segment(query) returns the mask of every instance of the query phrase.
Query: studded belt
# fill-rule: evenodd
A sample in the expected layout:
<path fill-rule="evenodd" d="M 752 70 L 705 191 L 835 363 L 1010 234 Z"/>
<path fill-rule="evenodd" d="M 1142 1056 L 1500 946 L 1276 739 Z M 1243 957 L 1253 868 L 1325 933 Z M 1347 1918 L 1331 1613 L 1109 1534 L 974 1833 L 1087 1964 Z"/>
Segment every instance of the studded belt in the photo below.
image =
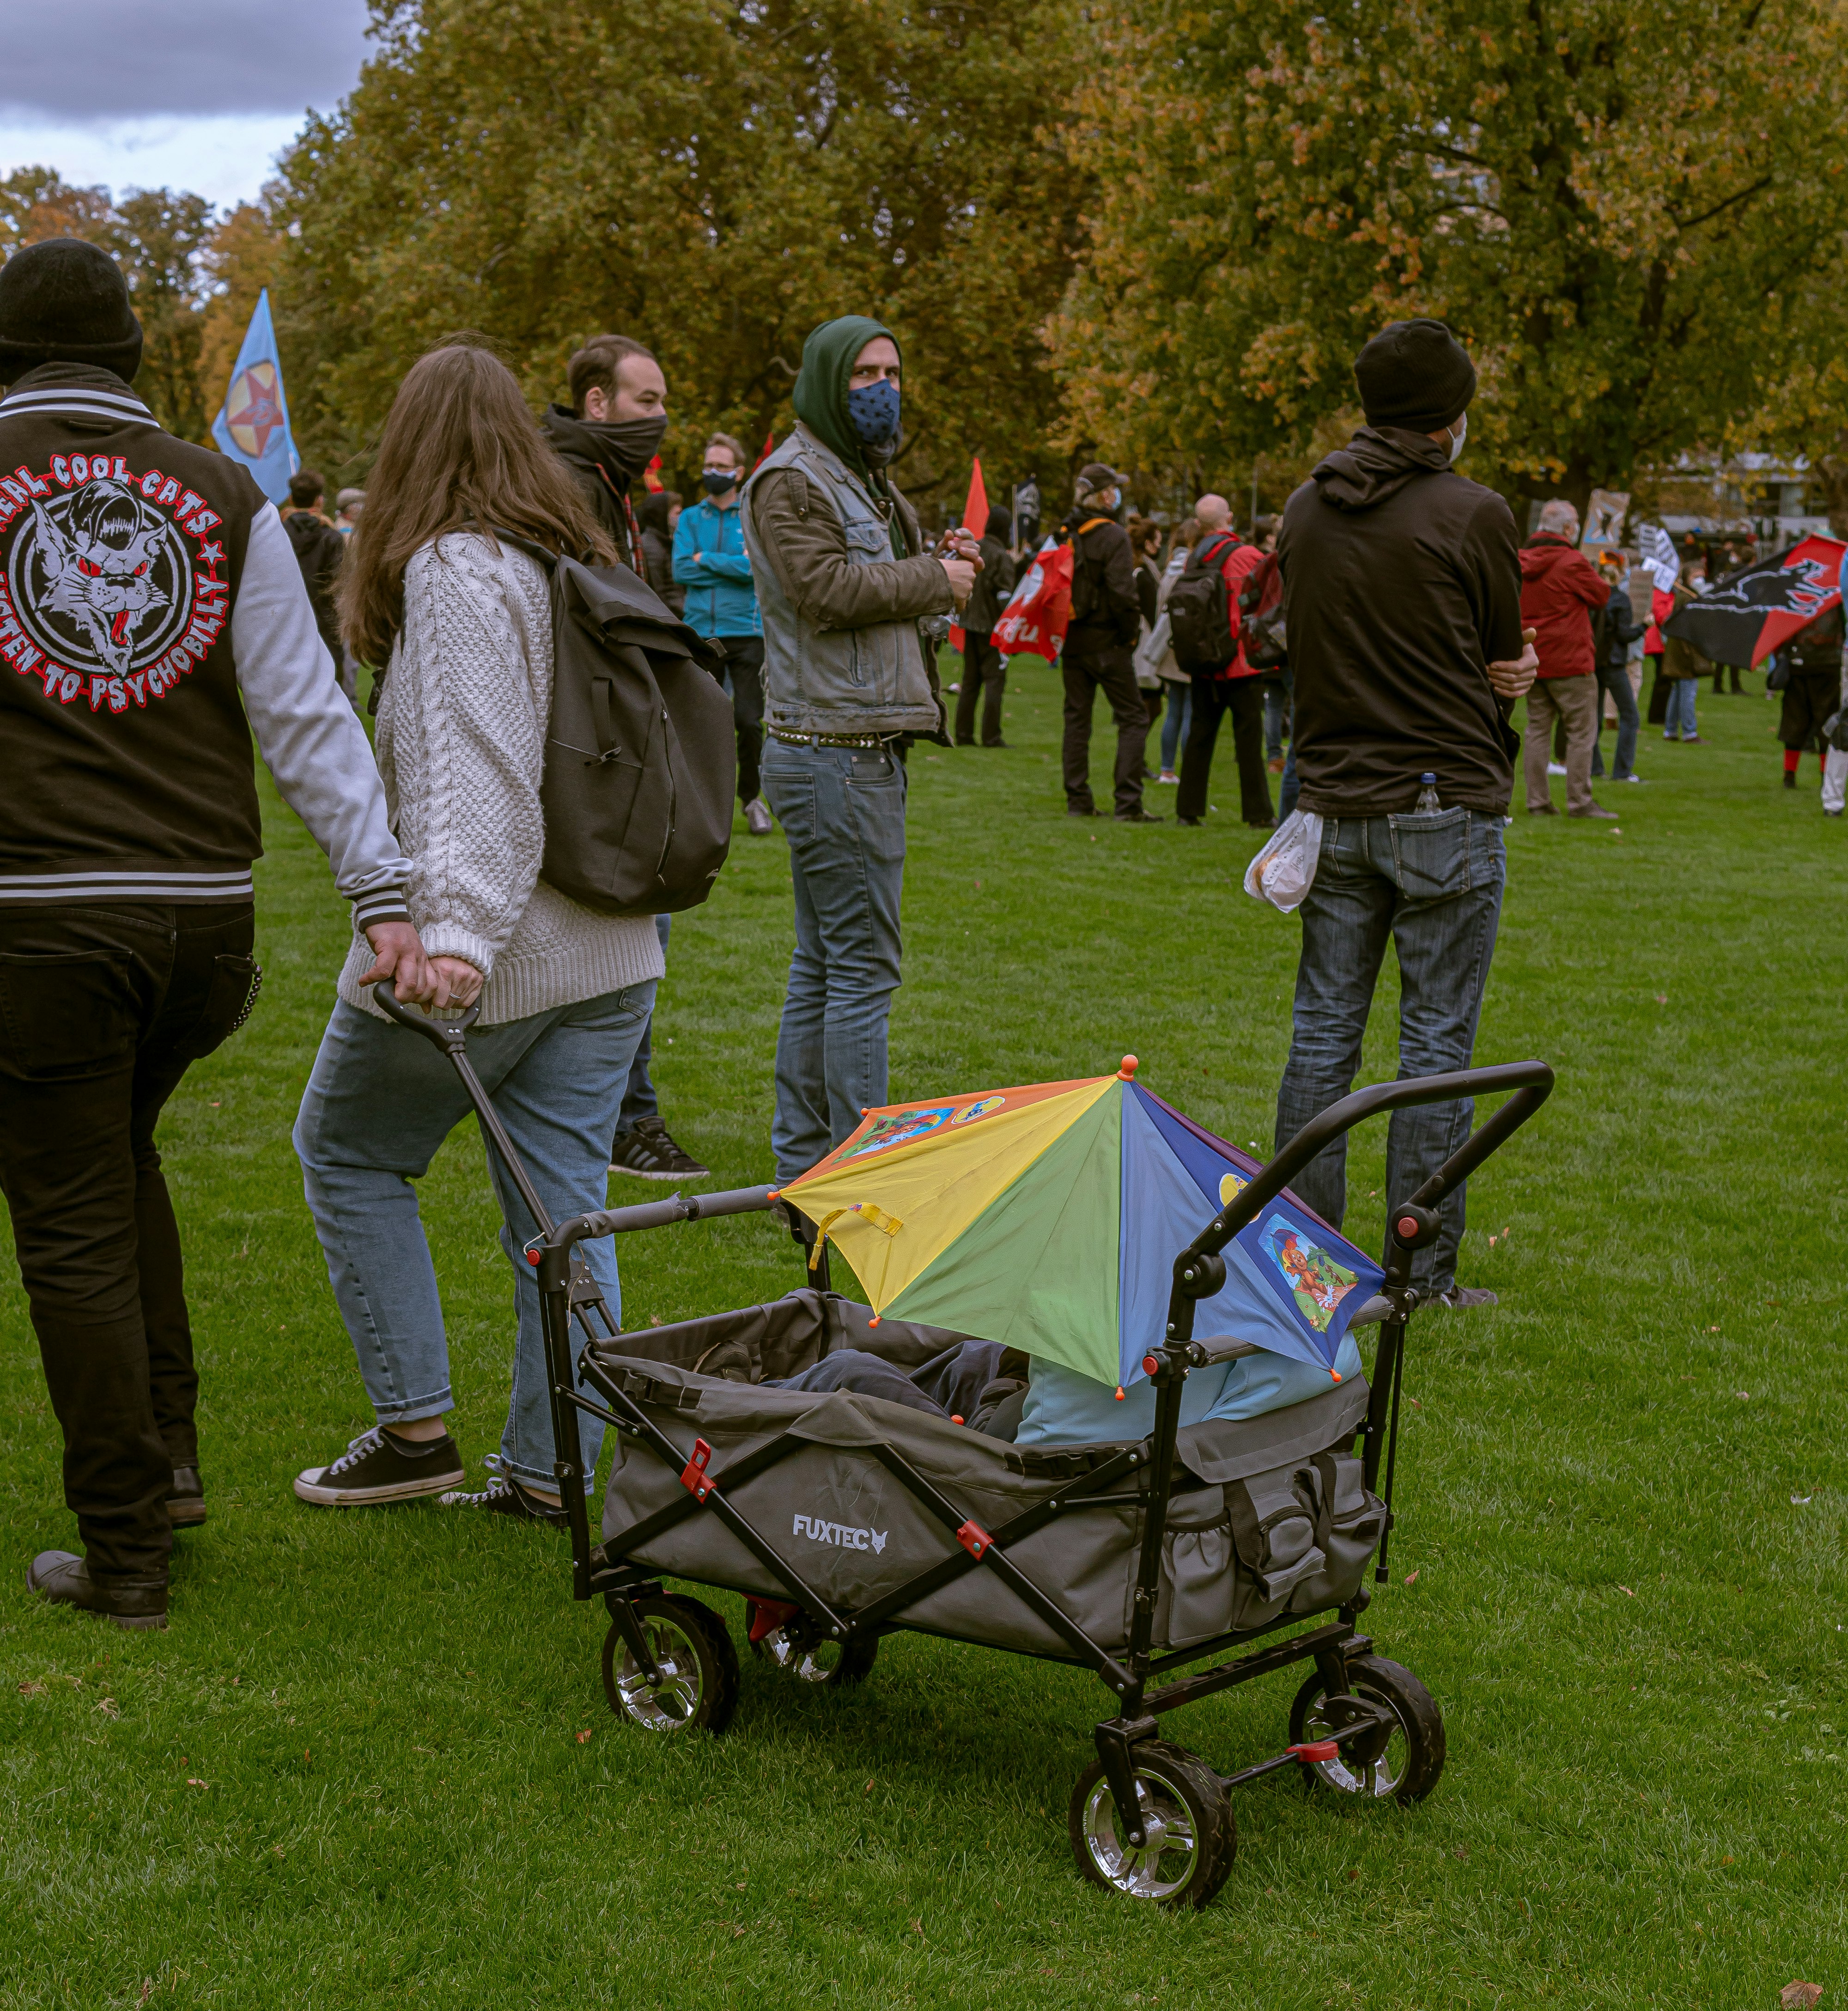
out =
<path fill-rule="evenodd" d="M 899 736 L 896 734 L 828 735 L 792 733 L 774 727 L 768 729 L 770 737 L 785 745 L 795 746 L 835 747 L 880 749 Z"/>

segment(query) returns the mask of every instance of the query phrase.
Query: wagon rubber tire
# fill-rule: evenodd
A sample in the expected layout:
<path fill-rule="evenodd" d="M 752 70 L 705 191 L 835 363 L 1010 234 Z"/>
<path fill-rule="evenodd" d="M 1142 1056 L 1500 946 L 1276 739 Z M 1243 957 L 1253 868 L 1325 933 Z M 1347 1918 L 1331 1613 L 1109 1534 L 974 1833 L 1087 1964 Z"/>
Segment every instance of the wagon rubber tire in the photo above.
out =
<path fill-rule="evenodd" d="M 712 1611 L 689 1597 L 653 1594 L 631 1603 L 653 1658 L 670 1673 L 659 1691 L 652 1691 L 631 1663 L 621 1628 L 613 1620 L 602 1650 L 602 1674 L 607 1700 L 613 1713 L 650 1731 L 668 1732 L 703 1730 L 719 1733 L 728 1722 L 738 1702 L 739 1677 L 735 1655 L 728 1634 Z"/>
<path fill-rule="evenodd" d="M 1351 1767 L 1343 1759 L 1309 1764 L 1302 1770 L 1333 1792 L 1412 1805 L 1424 1799 L 1435 1788 L 1446 1760 L 1446 1739 L 1441 1712 L 1426 1689 L 1411 1671 L 1390 1660 L 1370 1655 L 1357 1658 L 1348 1664 L 1350 1693 L 1386 1707 L 1397 1722 L 1385 1751 L 1362 1767 Z M 1330 1726 L 1316 1713 L 1326 1691 L 1319 1675 L 1312 1676 L 1298 1692 L 1290 1713 L 1290 1743 L 1298 1745 L 1326 1735 Z"/>
<path fill-rule="evenodd" d="M 769 1635 L 750 1643 L 750 1653 L 757 1659 L 813 1686 L 842 1688 L 858 1684 L 871 1672 L 878 1656 L 878 1637 L 863 1637 L 842 1645 L 824 1639 L 804 1650 L 789 1640 L 786 1628 L 777 1628 Z M 838 1659 L 824 1665 L 815 1658 L 837 1649 Z"/>
<path fill-rule="evenodd" d="M 1137 1780 L 1148 1792 L 1154 1812 L 1164 1824 L 1163 1841 L 1139 1850 L 1120 1842 L 1116 1809 L 1098 1760 L 1086 1768 L 1074 1789 L 1068 1810 L 1068 1837 L 1078 1870 L 1088 1881 L 1128 1897 L 1152 1899 L 1173 1909 L 1204 1907 L 1216 1895 L 1231 1869 L 1237 1850 L 1236 1826 L 1229 1798 L 1216 1771 L 1198 1757 L 1170 1742 L 1154 1739 L 1136 1746 L 1131 1755 Z"/>

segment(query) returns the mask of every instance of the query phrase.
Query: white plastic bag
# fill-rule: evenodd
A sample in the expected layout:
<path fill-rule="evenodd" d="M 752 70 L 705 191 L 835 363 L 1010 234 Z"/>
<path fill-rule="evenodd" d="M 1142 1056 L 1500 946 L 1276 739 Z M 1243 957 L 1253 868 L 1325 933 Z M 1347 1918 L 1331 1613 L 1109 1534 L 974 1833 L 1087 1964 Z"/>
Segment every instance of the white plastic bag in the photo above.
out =
<path fill-rule="evenodd" d="M 1244 881 L 1244 891 L 1255 898 L 1267 900 L 1282 913 L 1291 913 L 1301 903 L 1313 883 L 1318 865 L 1323 822 L 1321 815 L 1298 810 L 1285 819 L 1248 867 Z"/>
<path fill-rule="evenodd" d="M 1134 653 L 1134 667 L 1139 685 L 1150 686 L 1159 680 L 1165 664 L 1172 663 L 1170 623 L 1166 610 L 1159 614 L 1153 627 L 1145 633 Z"/>

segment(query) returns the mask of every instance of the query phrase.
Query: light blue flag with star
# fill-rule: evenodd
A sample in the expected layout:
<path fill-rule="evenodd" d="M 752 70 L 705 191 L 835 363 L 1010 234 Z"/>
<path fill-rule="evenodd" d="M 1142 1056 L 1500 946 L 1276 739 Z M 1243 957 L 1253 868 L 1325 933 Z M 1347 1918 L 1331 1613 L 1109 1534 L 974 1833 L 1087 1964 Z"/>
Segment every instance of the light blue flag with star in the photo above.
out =
<path fill-rule="evenodd" d="M 287 500 L 289 479 L 301 466 L 292 440 L 279 354 L 266 287 L 262 291 L 234 365 L 224 404 L 212 426 L 213 436 L 223 453 L 246 465 L 265 495 L 280 507 Z"/>

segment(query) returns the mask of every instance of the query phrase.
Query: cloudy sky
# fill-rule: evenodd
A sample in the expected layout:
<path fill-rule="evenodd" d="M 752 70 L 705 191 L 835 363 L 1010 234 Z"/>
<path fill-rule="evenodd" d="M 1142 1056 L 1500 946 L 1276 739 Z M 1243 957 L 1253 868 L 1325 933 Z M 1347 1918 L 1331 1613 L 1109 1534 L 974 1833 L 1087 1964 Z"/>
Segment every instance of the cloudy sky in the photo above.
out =
<path fill-rule="evenodd" d="M 105 185 L 118 195 L 131 187 L 170 187 L 192 190 L 224 206 L 255 195 L 309 108 L 329 110 L 354 86 L 365 52 L 366 0 L 0 0 L 0 174 L 30 163 L 53 167 L 72 183 Z"/>

